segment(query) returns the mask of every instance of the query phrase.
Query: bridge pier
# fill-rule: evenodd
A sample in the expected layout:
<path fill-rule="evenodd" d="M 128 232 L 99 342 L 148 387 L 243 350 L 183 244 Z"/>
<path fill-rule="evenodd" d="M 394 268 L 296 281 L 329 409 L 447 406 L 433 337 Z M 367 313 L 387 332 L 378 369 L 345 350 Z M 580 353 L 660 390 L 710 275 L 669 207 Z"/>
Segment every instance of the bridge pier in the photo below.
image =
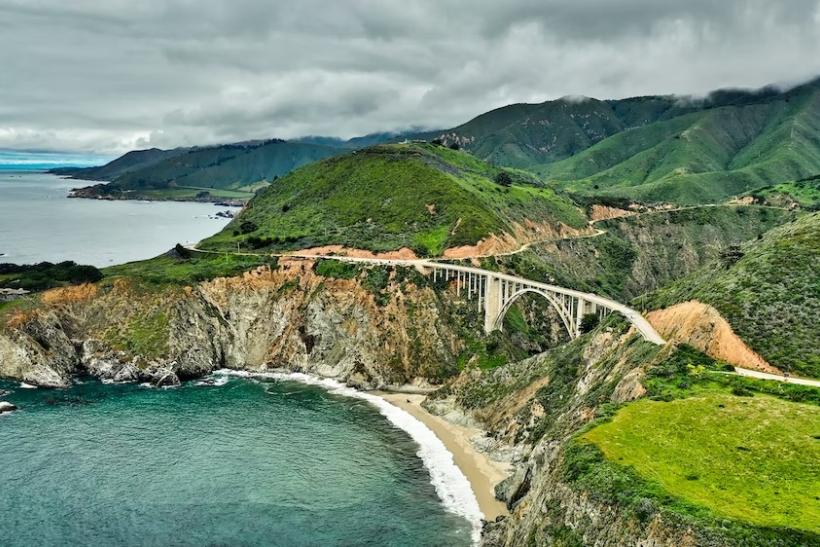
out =
<path fill-rule="evenodd" d="M 503 307 L 502 298 L 502 283 L 500 279 L 491 275 L 487 275 L 485 282 L 484 307 L 484 333 L 488 334 L 495 330 L 497 323 L 500 331 L 501 325 L 499 318 Z"/>
<path fill-rule="evenodd" d="M 595 313 L 597 310 L 597 306 L 595 303 L 584 300 L 585 299 L 577 299 L 575 323 L 576 332 L 576 336 L 581 334 L 581 327 L 583 316 L 590 313 Z"/>

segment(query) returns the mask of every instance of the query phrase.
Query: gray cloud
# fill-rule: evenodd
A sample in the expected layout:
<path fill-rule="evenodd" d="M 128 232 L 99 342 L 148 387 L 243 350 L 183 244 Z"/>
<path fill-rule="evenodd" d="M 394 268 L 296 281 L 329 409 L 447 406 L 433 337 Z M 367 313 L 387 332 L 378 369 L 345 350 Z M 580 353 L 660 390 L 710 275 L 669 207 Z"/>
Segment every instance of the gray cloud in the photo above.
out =
<path fill-rule="evenodd" d="M 458 124 L 484 111 L 513 102 L 537 102 L 569 94 L 610 98 L 657 93 L 703 94 L 717 87 L 796 83 L 820 74 L 820 0 L 794 0 L 780 3 L 761 0 L 585 0 L 415 0 L 306 0 L 286 3 L 263 0 L 72 0 L 0 0 L 0 149 L 45 149 L 113 153 L 136 147 L 189 145 L 278 136 L 286 138 L 309 134 L 347 136 L 414 126 L 443 127 Z"/>

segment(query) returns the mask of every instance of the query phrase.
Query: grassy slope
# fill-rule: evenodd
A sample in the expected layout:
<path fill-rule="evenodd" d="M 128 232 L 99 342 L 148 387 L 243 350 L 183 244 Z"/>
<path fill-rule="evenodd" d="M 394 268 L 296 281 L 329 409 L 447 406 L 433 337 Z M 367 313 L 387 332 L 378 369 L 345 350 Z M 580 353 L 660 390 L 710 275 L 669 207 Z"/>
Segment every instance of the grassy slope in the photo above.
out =
<path fill-rule="evenodd" d="M 58 168 L 51 171 L 60 174 L 69 175 L 84 180 L 91 180 L 110 181 L 126 173 L 146 168 L 166 159 L 185 153 L 187 149 L 181 148 L 168 150 L 153 149 L 131 151 L 102 166 L 85 168 Z"/>
<path fill-rule="evenodd" d="M 638 97 L 616 101 L 560 99 L 537 104 L 514 104 L 485 113 L 464 124 L 446 131 L 426 133 L 420 136 L 427 138 L 440 137 L 446 142 L 457 141 L 477 156 L 494 164 L 524 168 L 567 158 L 618 132 L 688 111 L 693 107 L 681 107 L 673 97 Z"/>
<path fill-rule="evenodd" d="M 103 270 L 105 277 L 102 283 L 109 283 L 118 278 L 127 278 L 138 282 L 156 286 L 173 285 L 190 285 L 215 278 L 236 275 L 262 265 L 270 265 L 275 267 L 276 262 L 275 258 L 234 255 L 227 255 L 193 252 L 187 252 L 185 256 L 178 256 L 173 251 L 148 260 L 139 261 L 108 267 Z"/>
<path fill-rule="evenodd" d="M 512 173 L 515 181 L 511 187 L 502 187 L 491 180 L 498 171 L 467 153 L 422 143 L 378 146 L 303 167 L 263 191 L 225 230 L 203 243 L 203 248 L 236 249 L 237 244 L 249 246 L 249 238 L 260 238 L 266 248 L 300 248 L 328 244 L 340 244 L 379 251 L 407 246 L 425 254 L 436 255 L 449 246 L 474 243 L 487 235 L 511 229 L 512 223 L 525 220 L 560 222 L 579 227 L 586 223 L 583 214 L 566 198 L 549 189 L 537 186 L 532 178 L 517 172 Z M 247 222 L 252 223 L 256 230 L 242 232 L 240 227 Z"/>
<path fill-rule="evenodd" d="M 639 306 L 649 308 L 658 308 L 693 299 L 712 305 L 720 311 L 740 337 L 772 364 L 807 376 L 820 377 L 820 331 L 817 327 L 817 311 L 820 305 L 820 213 L 811 213 L 769 232 L 760 240 L 743 246 L 743 257 L 733 263 L 708 266 L 640 300 Z"/>
<path fill-rule="evenodd" d="M 820 488 L 818 476 L 820 457 L 820 443 L 814 438 L 820 414 L 817 406 L 788 402 L 769 396 L 741 397 L 720 393 L 709 393 L 700 396 L 667 402 L 644 399 L 628 406 L 617 413 L 611 421 L 585 433 L 584 438 L 598 445 L 608 459 L 632 467 L 645 479 L 656 483 L 672 495 L 708 508 L 716 514 L 768 527 L 780 526 L 820 532 L 820 504 L 815 497 Z"/>
<path fill-rule="evenodd" d="M 797 180 L 779 183 L 754 190 L 745 194 L 754 198 L 755 202 L 784 207 L 797 206 L 804 209 L 814 211 L 820 210 L 820 175 Z"/>
<path fill-rule="evenodd" d="M 644 201 L 668 201 L 686 204 L 718 201 L 768 184 L 814 175 L 820 171 L 820 90 L 814 82 L 785 94 L 764 97 L 758 102 L 725 105 L 687 114 L 618 133 L 572 157 L 535 169 L 541 174 L 576 192 L 629 198 Z"/>
<path fill-rule="evenodd" d="M 560 470 L 565 480 L 598 501 L 615 505 L 647 525 L 658 509 L 684 529 L 694 527 L 704 544 L 761 546 L 812 545 L 820 538 L 820 509 L 816 495 L 818 484 L 818 451 L 816 426 L 820 417 L 820 389 L 721 374 L 726 366 L 687 346 L 665 349 L 657 359 L 644 361 L 649 366 L 643 381 L 648 397 L 617 407 L 601 408 L 599 418 L 580 430 L 565 447 Z"/>

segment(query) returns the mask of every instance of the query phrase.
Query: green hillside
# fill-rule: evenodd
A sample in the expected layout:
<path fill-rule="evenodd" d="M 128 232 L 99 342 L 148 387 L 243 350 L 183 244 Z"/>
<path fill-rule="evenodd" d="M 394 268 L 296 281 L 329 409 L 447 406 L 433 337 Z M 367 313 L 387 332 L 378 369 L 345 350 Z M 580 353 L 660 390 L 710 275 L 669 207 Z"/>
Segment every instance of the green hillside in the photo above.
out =
<path fill-rule="evenodd" d="M 725 249 L 756 238 L 771 229 L 793 219 L 796 213 L 769 207 L 721 205 L 666 211 L 659 211 L 596 222 L 595 227 L 603 232 L 594 237 L 572 238 L 530 247 L 526 252 L 491 260 L 503 268 L 532 279 L 546 279 L 555 284 L 608 296 L 620 301 L 627 301 L 648 291 L 656 290 L 718 259 Z"/>
<path fill-rule="evenodd" d="M 654 309 L 693 299 L 712 305 L 728 320 L 737 334 L 768 361 L 778 367 L 808 376 L 820 377 L 820 330 L 817 326 L 817 318 L 820 305 L 820 213 L 812 213 L 772 230 L 760 239 L 724 253 L 719 263 L 711 265 L 677 281 L 668 287 L 640 299 L 639 307 Z"/>
<path fill-rule="evenodd" d="M 720 90 L 700 100 L 670 96 L 650 96 L 618 100 L 576 99 L 566 98 L 539 104 L 516 104 L 493 110 L 453 129 L 419 134 L 425 138 L 439 138 L 446 144 L 455 143 L 493 164 L 533 170 L 561 188 L 589 196 L 607 196 L 650 202 L 672 202 L 682 204 L 714 203 L 765 186 L 819 174 L 820 166 L 820 79 L 784 92 L 771 87 L 755 91 Z"/>
<path fill-rule="evenodd" d="M 512 230 L 513 223 L 525 220 L 559 222 L 579 227 L 585 225 L 585 216 L 568 198 L 541 186 L 532 176 L 512 171 L 510 185 L 495 183 L 495 177 L 500 171 L 466 153 L 440 146 L 423 144 L 380 145 L 306 166 L 281 179 L 263 191 L 219 234 L 203 242 L 203 248 L 218 249 L 254 248 L 289 249 L 329 244 L 339 244 L 379 251 L 408 247 L 427 255 L 437 255 L 446 247 L 474 243 L 490 234 Z"/>
<path fill-rule="evenodd" d="M 687 204 L 716 202 L 766 185 L 820 174 L 820 85 L 814 82 L 785 93 L 761 96 L 756 101 L 719 105 L 618 133 L 569 158 L 535 168 L 537 172 L 571 191 L 583 194 L 612 196 L 651 202 L 671 202 Z"/>
<path fill-rule="evenodd" d="M 341 149 L 316 144 L 275 140 L 193 148 L 166 154 L 157 161 L 150 161 L 141 163 L 126 162 L 128 155 L 96 170 L 75 175 L 83 178 L 105 174 L 112 183 L 75 192 L 81 197 L 94 197 L 98 195 L 117 198 L 180 199 L 250 199 L 256 189 L 302 165 L 341 153 Z M 155 153 L 150 160 L 157 159 Z"/>
<path fill-rule="evenodd" d="M 820 210 L 820 175 L 797 180 L 785 182 L 756 189 L 745 194 L 752 197 L 755 203 L 781 207 L 797 207 L 808 210 Z"/>
<path fill-rule="evenodd" d="M 590 98 L 576 99 L 565 98 L 538 104 L 514 104 L 485 113 L 453 129 L 425 134 L 427 138 L 439 137 L 447 144 L 457 142 L 477 156 L 494 164 L 524 168 L 565 159 L 609 137 L 625 130 L 689 111 L 691 107 L 681 108 L 672 97 L 640 97 L 618 101 L 604 101 Z"/>

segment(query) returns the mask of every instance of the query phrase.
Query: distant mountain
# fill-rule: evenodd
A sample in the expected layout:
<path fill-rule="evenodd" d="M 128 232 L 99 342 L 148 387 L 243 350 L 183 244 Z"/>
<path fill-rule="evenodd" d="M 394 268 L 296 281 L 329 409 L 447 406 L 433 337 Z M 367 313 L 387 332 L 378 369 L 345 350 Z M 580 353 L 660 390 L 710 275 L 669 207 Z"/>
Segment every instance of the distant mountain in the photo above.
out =
<path fill-rule="evenodd" d="M 820 79 L 784 92 L 770 87 L 755 91 L 721 90 L 699 100 L 657 96 L 605 101 L 594 99 L 561 99 L 536 105 L 518 104 L 491 111 L 455 128 L 435 134 L 446 143 L 456 142 L 479 157 L 495 164 L 529 169 L 576 193 L 622 197 L 644 201 L 687 203 L 716 202 L 747 191 L 780 182 L 820 174 Z"/>
<path fill-rule="evenodd" d="M 554 227 L 560 223 L 580 228 L 586 226 L 585 216 L 568 198 L 540 185 L 531 176 L 513 171 L 495 182 L 500 171 L 465 152 L 425 143 L 379 145 L 307 165 L 282 178 L 259 193 L 239 215 L 219 234 L 203 242 L 201 247 L 207 249 L 290 249 L 335 244 L 379 251 L 408 247 L 423 255 L 439 255 L 445 248 L 475 243 L 491 234 L 515 233 L 517 228 L 530 222 L 541 223 Z"/>
<path fill-rule="evenodd" d="M 344 149 L 322 145 L 271 139 L 271 140 L 202 147 L 176 149 L 167 151 L 155 149 L 131 152 L 102 167 L 61 173 L 84 179 L 110 181 L 109 184 L 95 186 L 75 191 L 76 197 L 104 197 L 114 199 L 138 198 L 145 199 L 247 200 L 260 187 L 304 164 L 345 152 Z"/>
<path fill-rule="evenodd" d="M 379 144 L 400 142 L 407 139 L 419 139 L 436 134 L 436 131 L 430 131 L 408 130 L 404 131 L 379 132 L 357 137 L 346 140 L 333 137 L 311 136 L 296 139 L 291 142 L 298 142 L 343 148 L 348 149 L 359 149 Z"/>
<path fill-rule="evenodd" d="M 82 168 L 56 168 L 51 171 L 56 174 L 66 175 L 76 178 L 86 180 L 110 181 L 120 176 L 130 172 L 150 167 L 163 160 L 186 153 L 189 149 L 185 148 L 179 148 L 171 150 L 163 150 L 156 148 L 132 151 L 102 166 Z"/>

